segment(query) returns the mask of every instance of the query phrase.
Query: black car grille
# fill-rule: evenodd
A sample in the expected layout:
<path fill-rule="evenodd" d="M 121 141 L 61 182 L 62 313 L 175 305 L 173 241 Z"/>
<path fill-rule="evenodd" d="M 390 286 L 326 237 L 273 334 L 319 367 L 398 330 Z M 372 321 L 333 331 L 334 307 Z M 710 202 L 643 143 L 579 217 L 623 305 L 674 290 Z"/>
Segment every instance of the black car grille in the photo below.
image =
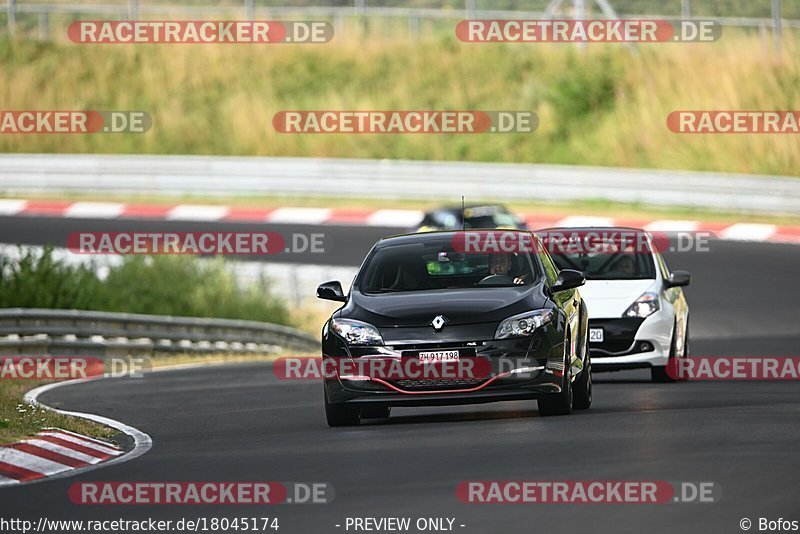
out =
<path fill-rule="evenodd" d="M 600 355 L 611 353 L 619 353 L 628 351 L 632 345 L 636 334 L 644 319 L 640 318 L 626 318 L 610 319 L 589 320 L 589 328 L 595 328 L 602 327 L 604 331 L 604 340 L 602 343 L 590 342 L 589 349 Z"/>
<path fill-rule="evenodd" d="M 409 391 L 466 389 L 476 387 L 485 381 L 485 379 L 479 378 L 446 378 L 444 379 L 403 379 L 392 381 L 391 384 L 401 389 Z"/>
<path fill-rule="evenodd" d="M 424 350 L 447 349 L 462 349 L 466 350 L 475 349 L 484 345 L 484 342 L 474 342 L 477 344 L 467 347 L 466 348 L 463 341 L 458 341 L 456 342 L 422 343 L 412 344 L 398 344 L 390 345 L 395 350 L 401 351 L 414 350 Z"/>

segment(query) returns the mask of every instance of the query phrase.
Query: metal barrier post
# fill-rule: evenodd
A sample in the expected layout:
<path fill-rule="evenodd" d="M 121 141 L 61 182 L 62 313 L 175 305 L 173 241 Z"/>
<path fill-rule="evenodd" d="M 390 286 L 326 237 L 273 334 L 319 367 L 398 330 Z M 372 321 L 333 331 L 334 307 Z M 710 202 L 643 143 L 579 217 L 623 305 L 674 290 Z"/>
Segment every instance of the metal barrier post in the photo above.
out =
<path fill-rule="evenodd" d="M 9 35 L 13 38 L 15 34 L 16 18 L 16 0 L 8 0 L 7 9 L 7 19 Z"/>

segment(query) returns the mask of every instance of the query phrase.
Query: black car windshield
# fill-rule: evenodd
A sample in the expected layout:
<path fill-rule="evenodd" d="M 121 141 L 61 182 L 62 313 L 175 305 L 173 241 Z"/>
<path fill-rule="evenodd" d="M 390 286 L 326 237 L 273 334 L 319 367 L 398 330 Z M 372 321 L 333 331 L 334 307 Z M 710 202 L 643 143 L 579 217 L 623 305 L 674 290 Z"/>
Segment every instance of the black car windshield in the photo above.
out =
<path fill-rule="evenodd" d="M 357 283 L 363 293 L 380 293 L 469 288 L 480 288 L 504 286 L 523 286 L 535 283 L 538 279 L 538 271 L 528 254 L 506 253 L 464 253 L 455 251 L 449 239 L 439 242 L 419 243 L 384 247 L 375 251 L 364 266 Z"/>
<path fill-rule="evenodd" d="M 481 229 L 503 227 L 516 228 L 517 224 L 517 221 L 513 215 L 506 213 L 497 213 L 492 215 L 473 217 L 469 217 L 465 219 L 465 228 Z"/>
<path fill-rule="evenodd" d="M 592 253 L 578 252 L 574 253 L 560 251 L 551 253 L 551 257 L 559 269 L 572 269 L 582 271 L 587 279 L 604 280 L 622 280 L 655 279 L 655 271 L 652 255 L 645 253 L 628 252 L 630 253 L 614 252 Z"/>

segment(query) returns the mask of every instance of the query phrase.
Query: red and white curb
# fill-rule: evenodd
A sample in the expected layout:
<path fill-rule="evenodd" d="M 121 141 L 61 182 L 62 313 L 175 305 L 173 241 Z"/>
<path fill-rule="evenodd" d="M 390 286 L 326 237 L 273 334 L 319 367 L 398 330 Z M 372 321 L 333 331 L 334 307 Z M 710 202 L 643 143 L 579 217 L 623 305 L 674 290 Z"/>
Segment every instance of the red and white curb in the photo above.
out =
<path fill-rule="evenodd" d="M 8 445 L 0 447 L 0 485 L 10 485 L 34 480 L 97 464 L 106 460 L 122 455 L 124 451 L 114 444 L 60 429 L 46 429 L 32 438 Z"/>
<path fill-rule="evenodd" d="M 0 216 L 36 216 L 91 219 L 137 219 L 209 222 L 242 222 L 276 224 L 343 225 L 407 228 L 414 227 L 420 223 L 424 215 L 422 211 L 393 209 L 341 209 L 309 207 L 251 208 L 210 205 L 157 205 L 72 201 L 0 199 Z M 566 216 L 533 214 L 522 214 L 531 228 L 593 226 L 622 226 L 644 228 L 651 231 L 675 232 L 680 231 L 711 232 L 718 238 L 725 240 L 795 243 L 800 245 L 800 226 L 784 226 L 756 223 L 720 223 L 689 220 L 641 219 L 614 218 L 574 215 Z"/>
<path fill-rule="evenodd" d="M 45 429 L 33 437 L 20 442 L 0 447 L 0 488 L 64 477 L 132 460 L 145 453 L 153 446 L 150 436 L 139 430 L 109 418 L 93 414 L 55 409 L 38 402 L 39 395 L 56 388 L 66 385 L 98 379 L 94 378 L 71 380 L 44 385 L 29 391 L 24 398 L 25 403 L 41 407 L 60 414 L 89 420 L 108 426 L 131 437 L 133 441 L 132 450 L 124 451 L 114 444 L 60 429 Z"/>

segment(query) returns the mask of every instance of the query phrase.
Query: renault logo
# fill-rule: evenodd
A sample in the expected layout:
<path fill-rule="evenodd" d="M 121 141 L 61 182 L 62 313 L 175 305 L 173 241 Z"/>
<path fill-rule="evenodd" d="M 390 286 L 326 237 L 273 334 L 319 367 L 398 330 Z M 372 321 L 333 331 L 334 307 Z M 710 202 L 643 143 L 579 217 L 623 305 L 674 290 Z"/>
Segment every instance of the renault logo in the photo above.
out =
<path fill-rule="evenodd" d="M 445 317 L 441 315 L 438 315 L 432 320 L 431 325 L 434 329 L 436 331 L 440 331 L 447 321 Z"/>

